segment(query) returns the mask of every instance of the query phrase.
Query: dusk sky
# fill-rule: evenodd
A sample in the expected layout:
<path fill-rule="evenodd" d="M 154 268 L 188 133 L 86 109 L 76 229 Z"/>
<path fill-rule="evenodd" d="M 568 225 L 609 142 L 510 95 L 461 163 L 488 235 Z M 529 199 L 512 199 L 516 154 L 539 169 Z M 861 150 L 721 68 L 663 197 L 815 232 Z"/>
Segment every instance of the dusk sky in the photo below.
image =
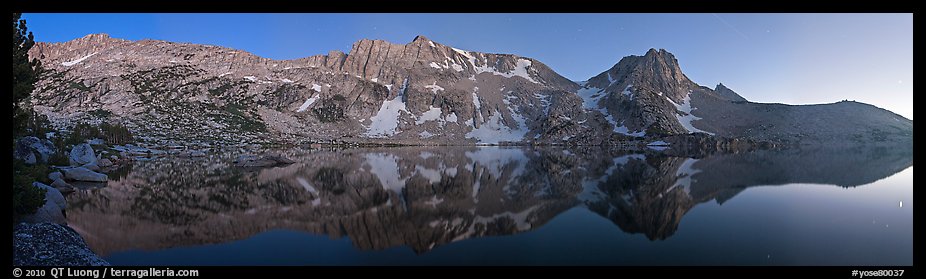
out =
<path fill-rule="evenodd" d="M 913 119 L 913 14 L 707 14 L 24 14 L 29 30 L 35 33 L 37 42 L 62 42 L 94 33 L 108 33 L 113 37 L 133 40 L 152 39 L 217 45 L 245 50 L 260 56 L 275 59 L 292 59 L 326 53 L 330 50 L 349 51 L 352 43 L 362 38 L 386 40 L 395 43 L 407 43 L 420 34 L 440 43 L 462 49 L 493 53 L 510 53 L 537 59 L 566 77 L 575 81 L 585 80 L 609 68 L 626 55 L 642 55 L 650 48 L 664 48 L 675 55 L 687 76 L 697 83 L 713 88 L 719 81 L 751 101 L 796 104 L 829 103 L 847 99 L 873 104 Z"/>

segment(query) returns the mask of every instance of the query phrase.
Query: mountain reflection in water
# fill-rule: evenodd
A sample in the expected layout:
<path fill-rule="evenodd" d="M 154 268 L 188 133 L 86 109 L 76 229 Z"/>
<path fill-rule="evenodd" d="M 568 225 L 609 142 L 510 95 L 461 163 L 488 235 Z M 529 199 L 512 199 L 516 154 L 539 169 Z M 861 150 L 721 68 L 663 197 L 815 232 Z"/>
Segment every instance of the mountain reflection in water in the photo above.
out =
<path fill-rule="evenodd" d="M 135 163 L 124 176 L 109 182 L 106 187 L 79 191 L 69 196 L 68 223 L 83 236 L 95 252 L 106 255 L 131 250 L 155 250 L 231 242 L 244 239 L 269 231 L 281 229 L 326 235 L 334 240 L 347 236 L 357 250 L 377 250 L 406 246 L 421 255 L 448 243 L 487 236 L 512 235 L 540 228 L 557 215 L 577 207 L 584 207 L 610 221 L 626 233 L 642 234 L 652 241 L 672 238 L 685 214 L 696 205 L 714 200 L 722 204 L 751 186 L 803 183 L 851 187 L 867 184 L 912 167 L 912 149 L 882 149 L 760 151 L 693 158 L 674 157 L 657 153 L 635 154 L 597 148 L 413 147 L 338 150 L 284 150 L 280 152 L 298 163 L 281 167 L 262 169 L 241 169 L 231 163 L 235 154 L 220 154 L 202 158 L 165 158 Z"/>

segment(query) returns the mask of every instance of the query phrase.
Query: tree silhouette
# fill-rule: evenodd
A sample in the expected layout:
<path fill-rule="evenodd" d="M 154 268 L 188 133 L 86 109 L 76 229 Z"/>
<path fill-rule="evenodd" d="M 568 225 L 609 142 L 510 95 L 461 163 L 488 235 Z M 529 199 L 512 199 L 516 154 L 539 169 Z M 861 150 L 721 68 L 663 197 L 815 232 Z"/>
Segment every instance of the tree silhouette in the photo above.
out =
<path fill-rule="evenodd" d="M 12 95 L 13 143 L 10 147 L 15 147 L 15 139 L 25 133 L 26 124 L 32 116 L 32 111 L 30 106 L 23 107 L 24 103 L 34 89 L 34 84 L 41 71 L 40 62 L 36 59 L 29 60 L 28 51 L 34 44 L 33 34 L 27 31 L 25 20 L 20 19 L 21 13 L 12 13 L 13 40 L 12 51 L 13 55 L 12 64 L 13 88 Z M 14 179 L 12 195 L 13 203 L 13 213 L 14 219 L 19 214 L 30 214 L 45 203 L 45 190 L 31 186 L 33 181 L 42 180 L 47 173 L 45 166 L 26 166 L 21 162 L 13 158 L 14 174 Z"/>

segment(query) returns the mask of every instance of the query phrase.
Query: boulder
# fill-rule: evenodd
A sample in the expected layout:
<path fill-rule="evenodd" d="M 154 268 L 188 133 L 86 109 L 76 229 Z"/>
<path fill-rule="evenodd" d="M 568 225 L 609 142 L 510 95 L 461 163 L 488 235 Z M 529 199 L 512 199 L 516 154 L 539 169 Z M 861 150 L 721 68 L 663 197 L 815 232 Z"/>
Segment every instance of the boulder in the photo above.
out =
<path fill-rule="evenodd" d="M 72 166 L 80 166 L 92 163 L 97 163 L 97 159 L 92 148 L 89 144 L 83 143 L 85 144 L 80 144 L 73 147 L 69 155 L 69 161 Z"/>
<path fill-rule="evenodd" d="M 236 166 L 243 167 L 270 167 L 280 165 L 291 164 L 296 162 L 284 157 L 277 155 L 266 155 L 262 157 L 251 155 L 242 155 L 237 158 L 234 162 Z"/>
<path fill-rule="evenodd" d="M 46 139 L 44 140 L 32 136 L 20 138 L 16 143 L 14 149 L 14 158 L 20 160 L 21 160 L 27 164 L 46 163 L 51 154 L 54 154 L 55 150 L 54 144 L 50 141 Z"/>
<path fill-rule="evenodd" d="M 67 204 L 63 195 L 58 191 L 52 187 L 39 182 L 34 182 L 33 185 L 35 187 L 41 188 L 46 190 L 46 202 L 50 201 L 56 204 L 62 210 L 66 208 Z"/>
<path fill-rule="evenodd" d="M 14 150 L 14 157 L 15 159 L 23 161 L 24 163 L 29 165 L 36 164 L 38 161 L 34 153 L 33 153 L 29 151 L 22 151 L 22 150 L 18 148 Z"/>
<path fill-rule="evenodd" d="M 82 166 L 83 167 L 93 171 L 97 171 L 97 172 L 101 170 L 100 166 L 96 163 L 89 163 Z"/>
<path fill-rule="evenodd" d="M 34 181 L 33 186 L 46 190 L 45 197 L 45 204 L 34 213 L 29 215 L 23 216 L 22 221 L 29 223 L 39 223 L 48 222 L 62 224 L 66 224 L 66 220 L 62 211 L 66 208 L 66 202 L 60 191 L 50 186 Z"/>
<path fill-rule="evenodd" d="M 105 182 L 109 179 L 107 175 L 95 172 L 83 167 L 76 167 L 70 168 L 61 169 L 67 179 L 75 180 L 79 181 L 100 182 Z"/>
<path fill-rule="evenodd" d="M 112 160 L 106 159 L 105 158 L 100 160 L 99 161 L 98 163 L 99 167 L 103 167 L 103 168 L 112 166 L 113 164 Z"/>
<path fill-rule="evenodd" d="M 64 179 L 64 175 L 61 172 L 57 171 L 55 172 L 49 173 L 48 178 L 53 181 L 55 180 Z"/>
<path fill-rule="evenodd" d="M 34 224 L 20 223 L 13 228 L 13 266 L 108 266 L 108 263 L 90 250 L 86 243 L 77 232 L 66 226 L 54 223 L 38 223 Z"/>
<path fill-rule="evenodd" d="M 63 194 L 66 194 L 75 192 L 75 188 L 71 185 L 67 183 L 62 179 L 57 179 L 50 185 L 53 187 L 58 190 Z"/>

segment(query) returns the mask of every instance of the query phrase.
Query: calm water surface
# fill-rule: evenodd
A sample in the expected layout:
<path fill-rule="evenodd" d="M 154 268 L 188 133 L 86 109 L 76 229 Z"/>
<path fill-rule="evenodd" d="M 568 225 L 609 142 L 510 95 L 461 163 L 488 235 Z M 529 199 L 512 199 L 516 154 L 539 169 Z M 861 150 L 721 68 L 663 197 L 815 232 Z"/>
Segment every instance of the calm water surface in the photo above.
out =
<path fill-rule="evenodd" d="M 635 154 L 596 148 L 413 147 L 341 150 L 281 150 L 297 164 L 265 169 L 243 169 L 232 166 L 233 154 L 217 154 L 204 158 L 164 158 L 140 162 L 110 174 L 111 180 L 105 187 L 79 191 L 69 196 L 68 223 L 84 237 L 93 250 L 115 265 L 913 265 L 913 150 L 881 149 L 761 151 L 694 158 L 674 157 L 656 153 Z"/>

